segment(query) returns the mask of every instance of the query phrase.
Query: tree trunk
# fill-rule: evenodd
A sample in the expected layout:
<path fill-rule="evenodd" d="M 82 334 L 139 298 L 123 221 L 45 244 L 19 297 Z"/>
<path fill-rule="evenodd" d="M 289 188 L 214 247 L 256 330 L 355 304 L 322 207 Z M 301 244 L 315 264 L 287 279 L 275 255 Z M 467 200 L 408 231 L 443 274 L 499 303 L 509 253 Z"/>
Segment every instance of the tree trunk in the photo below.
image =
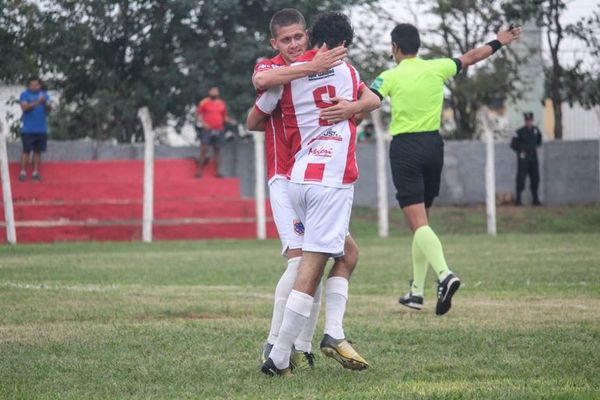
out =
<path fill-rule="evenodd" d="M 550 76 L 550 97 L 552 101 L 552 105 L 554 117 L 554 134 L 555 140 L 562 140 L 563 135 L 562 118 L 562 98 L 560 85 L 562 72 L 558 59 L 558 55 L 553 49 L 552 52 L 553 64 Z"/>
<path fill-rule="evenodd" d="M 553 107 L 554 119 L 554 132 L 555 140 L 562 140 L 563 136 L 562 115 L 562 105 L 560 97 L 560 93 L 555 101 L 555 95 L 552 96 Z"/>

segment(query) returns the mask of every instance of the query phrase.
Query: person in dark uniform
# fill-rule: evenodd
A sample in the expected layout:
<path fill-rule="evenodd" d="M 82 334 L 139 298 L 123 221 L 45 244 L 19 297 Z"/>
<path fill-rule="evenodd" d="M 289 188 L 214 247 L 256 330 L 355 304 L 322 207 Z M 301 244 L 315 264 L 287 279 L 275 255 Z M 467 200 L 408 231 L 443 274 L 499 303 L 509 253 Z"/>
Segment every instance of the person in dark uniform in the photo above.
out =
<path fill-rule="evenodd" d="M 516 131 L 511 141 L 510 147 L 517 153 L 516 200 L 515 198 L 515 205 L 521 205 L 521 193 L 525 187 L 525 182 L 527 175 L 529 175 L 531 192 L 533 200 L 532 204 L 535 206 L 541 206 L 538 195 L 539 179 L 539 167 L 537 155 L 537 147 L 541 146 L 542 142 L 542 135 L 539 129 L 533 125 L 533 112 L 524 112 L 525 125 Z"/>

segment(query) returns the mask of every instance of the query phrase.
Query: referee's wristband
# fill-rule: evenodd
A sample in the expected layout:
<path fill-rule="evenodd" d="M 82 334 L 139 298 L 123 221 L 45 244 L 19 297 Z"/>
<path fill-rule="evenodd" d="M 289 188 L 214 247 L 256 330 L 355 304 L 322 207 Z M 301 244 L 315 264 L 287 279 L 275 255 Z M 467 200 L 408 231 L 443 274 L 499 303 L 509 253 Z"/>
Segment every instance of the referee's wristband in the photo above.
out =
<path fill-rule="evenodd" d="M 492 48 L 492 55 L 502 47 L 502 43 L 498 40 L 493 40 L 485 44 L 488 45 Z"/>

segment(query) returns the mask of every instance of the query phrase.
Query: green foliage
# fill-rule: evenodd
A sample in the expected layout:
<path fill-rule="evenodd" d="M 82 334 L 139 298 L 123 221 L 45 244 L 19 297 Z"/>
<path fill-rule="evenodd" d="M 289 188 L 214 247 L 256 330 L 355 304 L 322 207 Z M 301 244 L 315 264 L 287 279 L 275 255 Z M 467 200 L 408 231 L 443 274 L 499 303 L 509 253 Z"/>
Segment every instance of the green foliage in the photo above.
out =
<path fill-rule="evenodd" d="M 11 12 L 2 12 L 2 22 L 20 21 L 21 27 L 9 30 L 0 30 L 0 36 L 11 39 L 0 43 L 11 43 L 13 37 L 22 36 L 23 47 L 9 46 L 23 61 L 12 69 L 1 69 L 8 80 L 22 75 L 22 70 L 39 70 L 51 77 L 50 86 L 61 93 L 61 104 L 49 119 L 56 138 L 73 138 L 87 136 L 98 139 L 115 138 L 123 142 L 144 139 L 136 114 L 139 107 L 148 106 L 155 124 L 162 124 L 171 118 L 182 121 L 191 109 L 205 94 L 209 86 L 218 85 L 234 116 L 241 119 L 252 104 L 254 92 L 250 79 L 256 58 L 273 54 L 268 43 L 268 23 L 274 11 L 286 7 L 296 7 L 309 18 L 319 11 L 346 7 L 360 1 L 317 1 L 203 0 L 180 0 L 176 1 L 154 0 L 58 0 L 44 2 L 40 12 L 30 1 L 9 1 Z M 31 14 L 31 22 L 23 18 Z"/>
<path fill-rule="evenodd" d="M 37 73 L 40 65 L 39 48 L 40 33 L 37 28 L 40 22 L 40 13 L 38 7 L 30 2 L 22 0 L 3 0 L 0 4 L 0 82 L 5 81 L 11 82 L 16 81 L 24 81 L 27 76 Z"/>

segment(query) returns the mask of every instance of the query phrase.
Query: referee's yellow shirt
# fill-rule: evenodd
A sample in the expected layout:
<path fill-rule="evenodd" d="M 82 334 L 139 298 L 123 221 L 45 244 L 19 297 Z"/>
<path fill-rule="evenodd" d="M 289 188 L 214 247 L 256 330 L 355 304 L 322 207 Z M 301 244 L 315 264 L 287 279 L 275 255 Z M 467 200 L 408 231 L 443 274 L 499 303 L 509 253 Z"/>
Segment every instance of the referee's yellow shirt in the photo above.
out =
<path fill-rule="evenodd" d="M 416 57 L 402 60 L 396 67 L 385 71 L 372 83 L 371 88 L 383 97 L 390 97 L 392 112 L 392 120 L 390 126 L 390 132 L 393 136 L 404 133 L 412 133 L 438 131 L 440 127 L 444 95 L 444 81 L 458 73 L 460 62 L 454 59 L 446 58 L 427 60 Z"/>

